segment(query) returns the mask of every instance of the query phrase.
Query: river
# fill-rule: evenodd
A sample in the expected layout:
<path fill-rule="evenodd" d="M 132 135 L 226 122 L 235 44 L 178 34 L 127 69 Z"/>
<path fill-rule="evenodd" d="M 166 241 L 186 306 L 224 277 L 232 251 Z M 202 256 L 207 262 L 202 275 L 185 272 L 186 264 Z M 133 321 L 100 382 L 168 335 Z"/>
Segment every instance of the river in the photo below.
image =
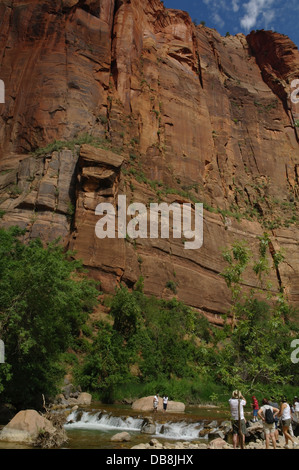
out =
<path fill-rule="evenodd" d="M 73 412 L 68 416 L 68 420 L 65 426 L 69 440 L 64 447 L 72 449 L 111 449 L 130 448 L 134 445 L 149 442 L 153 437 L 161 441 L 190 441 L 199 440 L 199 433 L 206 425 L 215 420 L 219 422 L 229 419 L 229 411 L 215 407 L 205 407 L 191 406 L 187 407 L 184 413 L 159 412 L 154 415 L 150 412 L 143 412 L 133 411 L 130 406 L 120 406 L 118 405 L 106 406 L 99 404 L 92 408 Z M 152 416 L 156 425 L 156 434 L 144 434 L 140 432 L 143 419 L 148 416 Z M 126 430 L 132 438 L 129 442 L 111 442 L 112 435 Z M 200 441 L 207 443 L 208 439 L 203 437 Z"/>
<path fill-rule="evenodd" d="M 230 419 L 229 411 L 223 408 L 200 406 L 187 406 L 185 412 L 177 413 L 159 411 L 154 416 L 152 412 L 142 412 L 134 410 L 128 405 L 104 405 L 93 401 L 92 406 L 79 409 L 70 413 L 65 424 L 68 440 L 62 447 L 66 449 L 129 449 L 136 444 L 147 443 L 153 438 L 163 441 L 173 442 L 182 441 L 198 441 L 208 443 L 208 438 L 199 439 L 199 432 L 208 424 L 215 420 L 219 422 Z M 141 433 L 141 427 L 144 417 L 153 416 L 156 426 L 156 434 L 147 434 Z M 111 442 L 111 436 L 126 430 L 132 438 L 129 442 Z M 0 449 L 24 449 L 29 447 L 21 444 L 0 442 Z"/>

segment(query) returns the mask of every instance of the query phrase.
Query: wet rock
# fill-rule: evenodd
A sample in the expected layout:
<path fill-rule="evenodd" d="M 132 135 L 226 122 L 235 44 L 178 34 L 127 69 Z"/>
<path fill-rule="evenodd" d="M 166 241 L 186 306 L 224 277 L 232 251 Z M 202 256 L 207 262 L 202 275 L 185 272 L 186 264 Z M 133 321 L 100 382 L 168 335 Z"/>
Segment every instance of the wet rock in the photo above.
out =
<path fill-rule="evenodd" d="M 156 432 L 156 425 L 151 417 L 147 418 L 145 418 L 141 426 L 141 433 L 148 434 L 155 434 Z"/>
<path fill-rule="evenodd" d="M 111 437 L 111 441 L 114 442 L 127 442 L 131 440 L 131 437 L 129 433 L 127 432 L 120 432 L 122 433 L 118 433 Z"/>

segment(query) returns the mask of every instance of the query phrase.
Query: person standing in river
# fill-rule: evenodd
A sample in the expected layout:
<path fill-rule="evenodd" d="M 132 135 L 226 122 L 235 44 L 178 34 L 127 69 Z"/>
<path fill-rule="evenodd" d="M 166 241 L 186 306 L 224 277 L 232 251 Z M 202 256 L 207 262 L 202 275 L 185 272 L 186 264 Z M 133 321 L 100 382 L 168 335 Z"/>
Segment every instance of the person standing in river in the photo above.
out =
<path fill-rule="evenodd" d="M 232 392 L 232 396 L 229 400 L 230 409 L 231 413 L 232 424 L 233 442 L 233 448 L 236 449 L 240 444 L 242 449 L 245 447 L 245 443 L 246 425 L 244 414 L 244 406 L 246 406 L 246 401 L 241 392 L 237 390 Z"/>
<path fill-rule="evenodd" d="M 168 401 L 168 397 L 169 396 L 165 395 L 163 397 L 163 411 L 166 412 L 167 408 Z"/>
<path fill-rule="evenodd" d="M 159 394 L 156 394 L 153 399 L 153 411 L 156 412 L 157 412 L 159 400 Z"/>

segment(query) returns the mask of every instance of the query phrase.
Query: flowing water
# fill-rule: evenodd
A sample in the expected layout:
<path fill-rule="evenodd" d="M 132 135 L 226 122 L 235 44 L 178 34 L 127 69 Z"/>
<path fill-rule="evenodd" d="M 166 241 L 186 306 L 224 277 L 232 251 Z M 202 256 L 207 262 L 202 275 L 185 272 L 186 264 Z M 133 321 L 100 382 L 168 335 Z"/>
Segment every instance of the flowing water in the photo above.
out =
<path fill-rule="evenodd" d="M 64 448 L 91 449 L 111 449 L 130 448 L 134 445 L 149 442 L 153 437 L 161 441 L 199 441 L 207 443 L 207 438 L 199 438 L 199 433 L 207 424 L 216 419 L 219 423 L 229 417 L 226 411 L 221 410 L 214 408 L 201 408 L 195 407 L 186 409 L 185 413 L 158 412 L 155 416 L 150 412 L 133 412 L 130 407 L 122 407 L 114 406 L 105 408 L 101 407 L 88 410 L 78 410 L 71 413 L 68 417 L 65 427 L 69 440 Z M 156 430 L 155 434 L 145 434 L 141 432 L 141 429 L 144 417 L 153 417 L 156 425 Z M 111 437 L 116 434 L 127 430 L 131 437 L 130 441 L 121 443 L 111 441 Z"/>
<path fill-rule="evenodd" d="M 62 447 L 68 449 L 129 449 L 136 444 L 147 443 L 154 437 L 161 442 L 194 441 L 207 443 L 209 438 L 199 438 L 199 431 L 216 419 L 218 423 L 229 418 L 229 411 L 214 407 L 187 407 L 184 413 L 158 412 L 154 415 L 150 412 L 142 412 L 134 411 L 129 405 L 115 405 L 107 406 L 94 402 L 92 407 L 77 410 L 69 413 L 65 427 L 69 441 Z M 152 417 L 156 426 L 156 434 L 145 434 L 140 431 L 145 417 Z M 128 442 L 111 442 L 111 436 L 127 430 L 132 439 Z M 22 449 L 29 447 L 21 444 L 0 442 L 0 449 Z"/>

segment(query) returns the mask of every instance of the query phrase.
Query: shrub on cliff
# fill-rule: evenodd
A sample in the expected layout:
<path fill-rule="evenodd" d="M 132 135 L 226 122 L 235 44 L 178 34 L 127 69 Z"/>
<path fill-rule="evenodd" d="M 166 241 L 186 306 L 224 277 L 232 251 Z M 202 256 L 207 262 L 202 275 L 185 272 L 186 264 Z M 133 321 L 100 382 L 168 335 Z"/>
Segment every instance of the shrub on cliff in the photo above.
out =
<path fill-rule="evenodd" d="M 40 240 L 35 240 L 25 244 L 20 240 L 23 233 L 19 228 L 12 228 L 8 230 L 0 229 L 0 336 L 5 345 L 5 368 L 0 367 L 0 400 L 12 403 L 17 407 L 36 406 L 42 400 L 42 394 L 48 396 L 55 393 L 57 382 L 64 372 L 60 364 L 60 354 L 66 350 L 76 336 L 96 301 L 98 293 L 93 282 L 87 280 L 82 271 L 82 262 L 71 260 L 70 253 L 64 253 L 63 248 L 55 242 L 44 248 Z"/>

